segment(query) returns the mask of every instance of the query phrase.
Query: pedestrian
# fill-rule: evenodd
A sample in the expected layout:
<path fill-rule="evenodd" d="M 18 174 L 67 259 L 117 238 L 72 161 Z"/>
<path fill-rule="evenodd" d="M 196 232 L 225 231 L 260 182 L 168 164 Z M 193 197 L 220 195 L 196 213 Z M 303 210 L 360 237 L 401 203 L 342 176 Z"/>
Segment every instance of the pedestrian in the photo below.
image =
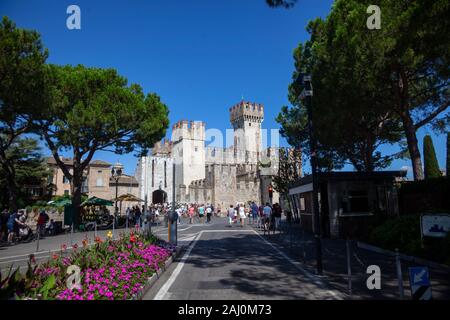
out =
<path fill-rule="evenodd" d="M 39 214 L 37 222 L 37 232 L 39 233 L 40 237 L 43 237 L 45 234 L 45 227 L 47 220 L 48 216 L 45 211 L 46 210 L 42 209 Z"/>
<path fill-rule="evenodd" d="M 203 223 L 204 219 L 205 211 L 205 207 L 203 205 L 202 203 L 198 209 L 198 213 L 201 225 Z"/>
<path fill-rule="evenodd" d="M 246 216 L 244 204 L 242 202 L 239 207 L 239 215 L 241 226 L 242 227 L 244 227 L 245 223 Z"/>
<path fill-rule="evenodd" d="M 258 219 L 258 228 L 260 228 L 260 230 L 263 226 L 264 220 L 264 206 L 262 205 L 261 204 L 258 208 L 258 214 L 259 212 Z"/>
<path fill-rule="evenodd" d="M 141 226 L 141 211 L 138 205 L 137 207 L 136 205 L 135 210 L 136 226 L 142 227 Z"/>
<path fill-rule="evenodd" d="M 8 243 L 11 244 L 13 243 L 14 239 L 14 235 L 18 235 L 19 231 L 19 226 L 21 225 L 25 225 L 17 218 L 19 218 L 17 213 L 15 212 L 13 212 L 9 217 L 7 222 L 8 236 Z"/>
<path fill-rule="evenodd" d="M 278 230 L 280 223 L 282 215 L 282 210 L 281 206 L 277 203 L 275 203 L 273 207 L 273 211 L 275 226 L 275 230 Z"/>
<path fill-rule="evenodd" d="M 268 223 L 269 225 L 269 229 L 270 231 L 270 226 L 272 218 L 272 209 L 269 204 L 270 203 L 266 203 L 266 204 L 263 210 L 264 218 L 264 224 Z"/>
<path fill-rule="evenodd" d="M 207 221 L 208 225 L 211 221 L 211 219 L 212 211 L 211 206 L 208 205 L 206 209 Z"/>
<path fill-rule="evenodd" d="M 192 203 L 189 207 L 188 211 L 189 217 L 189 224 L 193 224 L 193 221 L 195 213 L 195 209 Z"/>
<path fill-rule="evenodd" d="M 234 216 L 235 210 L 233 207 L 233 205 L 230 205 L 230 207 L 227 212 L 228 219 L 229 223 L 229 226 L 232 227 L 233 220 Z"/>
<path fill-rule="evenodd" d="M 257 222 L 258 216 L 258 211 L 259 213 L 258 207 L 254 201 L 253 200 L 250 208 L 251 210 L 252 224 L 255 224 L 256 220 Z"/>

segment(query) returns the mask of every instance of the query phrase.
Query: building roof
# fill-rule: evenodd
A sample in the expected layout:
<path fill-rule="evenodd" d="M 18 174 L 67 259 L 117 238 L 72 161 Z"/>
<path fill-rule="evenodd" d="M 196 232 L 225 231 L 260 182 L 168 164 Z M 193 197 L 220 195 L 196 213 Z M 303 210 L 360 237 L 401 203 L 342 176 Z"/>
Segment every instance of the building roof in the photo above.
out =
<path fill-rule="evenodd" d="M 322 172 L 318 173 L 320 183 L 321 182 L 333 180 L 349 181 L 360 180 L 394 180 L 397 178 L 402 178 L 406 177 L 407 171 L 387 171 L 365 172 L 342 171 L 340 172 Z M 289 188 L 293 188 L 304 185 L 312 183 L 312 175 L 306 175 L 295 182 L 289 185 Z"/>
<path fill-rule="evenodd" d="M 111 164 L 105 161 L 101 160 L 92 160 L 89 165 L 95 167 L 109 167 L 112 165 Z M 61 157 L 61 159 L 65 165 L 72 166 L 73 164 L 73 158 L 69 158 Z M 48 157 L 47 160 L 47 164 L 56 165 L 56 160 L 52 157 Z"/>
<path fill-rule="evenodd" d="M 135 177 L 123 174 L 124 175 L 120 176 L 118 183 L 120 185 L 139 185 L 139 184 Z M 114 186 L 116 183 L 116 182 L 111 176 L 110 178 L 110 185 Z"/>

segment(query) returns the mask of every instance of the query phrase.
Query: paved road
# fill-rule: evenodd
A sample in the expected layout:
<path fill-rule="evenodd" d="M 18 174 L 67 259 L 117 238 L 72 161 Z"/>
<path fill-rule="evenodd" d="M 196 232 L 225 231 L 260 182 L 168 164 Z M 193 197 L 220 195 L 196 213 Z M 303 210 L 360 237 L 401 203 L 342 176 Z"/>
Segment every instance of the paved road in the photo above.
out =
<path fill-rule="evenodd" d="M 210 226 L 193 226 L 181 232 L 180 239 L 183 243 L 190 242 L 183 255 L 175 261 L 145 296 L 145 300 L 156 299 L 213 300 L 218 299 L 255 299 L 262 300 L 285 299 L 341 299 L 345 297 L 336 290 L 330 289 L 321 279 L 302 268 L 301 264 L 292 260 L 277 248 L 276 244 L 269 243 L 256 231 L 251 227 L 244 227 L 234 226 L 230 228 L 226 226 L 226 220 L 216 218 Z"/>

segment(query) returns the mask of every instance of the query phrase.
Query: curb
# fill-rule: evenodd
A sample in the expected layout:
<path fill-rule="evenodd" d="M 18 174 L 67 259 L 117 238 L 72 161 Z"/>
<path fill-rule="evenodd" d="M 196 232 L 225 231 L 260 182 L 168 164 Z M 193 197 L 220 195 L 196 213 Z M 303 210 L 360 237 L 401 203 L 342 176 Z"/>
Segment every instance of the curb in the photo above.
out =
<path fill-rule="evenodd" d="M 416 257 L 403 254 L 400 253 L 399 255 L 401 259 L 407 261 L 411 262 L 420 263 L 433 268 L 442 269 L 450 272 L 450 266 L 449 266 L 431 261 Z M 366 250 L 381 254 L 392 256 L 395 256 L 395 252 L 377 247 L 363 242 L 357 242 L 357 247 Z"/>
<path fill-rule="evenodd" d="M 164 266 L 156 271 L 147 281 L 144 287 L 139 293 L 134 296 L 132 300 L 142 300 L 142 299 L 152 287 L 155 283 L 162 275 L 180 254 L 182 251 L 182 247 L 177 247 L 175 252 L 164 262 Z"/>

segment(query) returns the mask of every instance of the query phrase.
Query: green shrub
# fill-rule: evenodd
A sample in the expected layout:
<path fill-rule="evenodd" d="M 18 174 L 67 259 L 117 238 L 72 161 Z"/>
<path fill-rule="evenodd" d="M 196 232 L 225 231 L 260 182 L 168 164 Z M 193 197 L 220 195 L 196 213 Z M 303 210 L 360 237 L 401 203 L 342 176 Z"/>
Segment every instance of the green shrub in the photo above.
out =
<path fill-rule="evenodd" d="M 397 248 L 401 251 L 415 252 L 420 251 L 421 244 L 420 243 L 420 215 L 414 214 L 416 215 L 405 215 L 389 219 L 379 226 L 373 229 L 369 238 L 371 242 L 384 248 L 393 250 Z"/>
<path fill-rule="evenodd" d="M 421 239 L 420 220 L 420 214 L 405 215 L 389 219 L 381 225 L 373 229 L 369 236 L 369 242 L 385 249 L 392 250 L 398 249 L 402 253 L 423 258 L 450 265 L 450 232 L 444 239 L 436 238 L 427 238 Z"/>

